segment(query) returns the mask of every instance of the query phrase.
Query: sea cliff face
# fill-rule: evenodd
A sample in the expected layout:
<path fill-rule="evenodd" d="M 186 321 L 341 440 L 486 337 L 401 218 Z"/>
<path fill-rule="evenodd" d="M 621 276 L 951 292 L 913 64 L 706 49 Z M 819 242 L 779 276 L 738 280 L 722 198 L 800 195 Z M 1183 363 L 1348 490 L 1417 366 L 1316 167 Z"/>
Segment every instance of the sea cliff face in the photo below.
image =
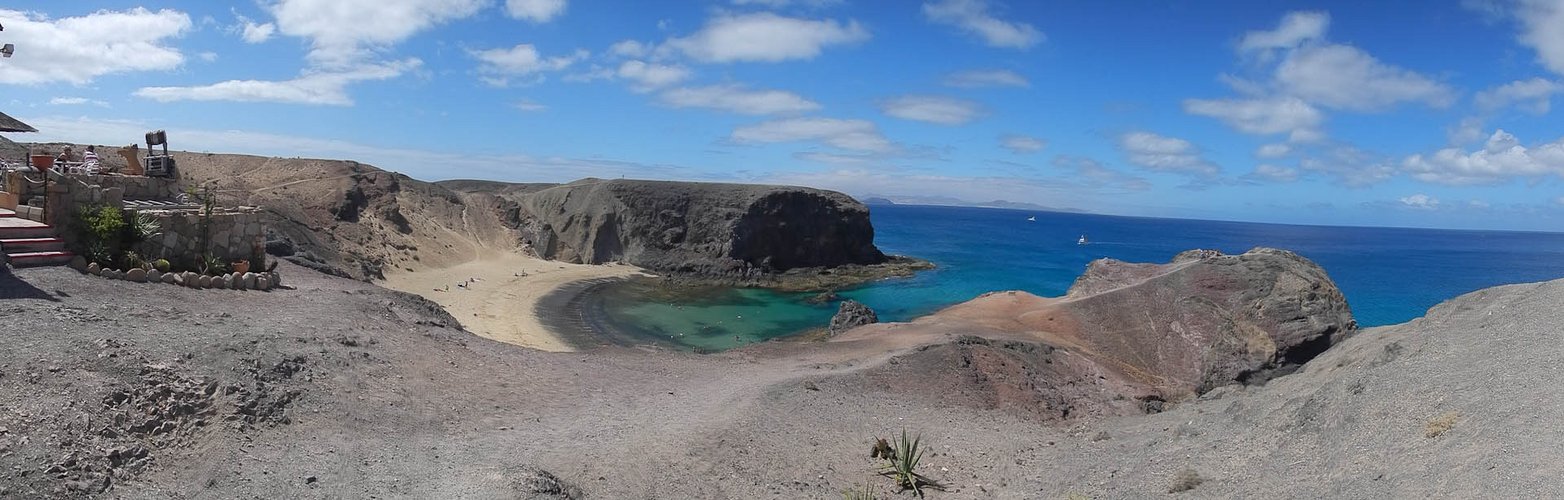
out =
<path fill-rule="evenodd" d="M 828 268 L 849 265 L 873 265 L 885 262 L 888 258 L 874 246 L 868 208 L 842 193 L 799 187 L 654 181 L 587 179 L 518 196 L 525 217 L 535 220 L 533 247 L 540 257 L 584 263 L 625 262 L 656 271 L 720 277 L 743 277 L 771 274 L 802 268 Z"/>

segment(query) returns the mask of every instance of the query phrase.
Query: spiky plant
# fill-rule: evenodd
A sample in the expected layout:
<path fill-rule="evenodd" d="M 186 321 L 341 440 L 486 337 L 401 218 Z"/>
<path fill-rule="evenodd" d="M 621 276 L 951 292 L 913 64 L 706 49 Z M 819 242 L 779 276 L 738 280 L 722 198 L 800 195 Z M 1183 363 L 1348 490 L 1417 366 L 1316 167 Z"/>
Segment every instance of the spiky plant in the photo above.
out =
<path fill-rule="evenodd" d="M 916 496 L 923 497 L 922 487 L 944 490 L 939 483 L 920 474 L 916 470 L 925 450 L 921 447 L 921 436 L 910 438 L 904 428 L 882 474 L 892 478 L 896 483 L 901 491 L 912 490 Z"/>

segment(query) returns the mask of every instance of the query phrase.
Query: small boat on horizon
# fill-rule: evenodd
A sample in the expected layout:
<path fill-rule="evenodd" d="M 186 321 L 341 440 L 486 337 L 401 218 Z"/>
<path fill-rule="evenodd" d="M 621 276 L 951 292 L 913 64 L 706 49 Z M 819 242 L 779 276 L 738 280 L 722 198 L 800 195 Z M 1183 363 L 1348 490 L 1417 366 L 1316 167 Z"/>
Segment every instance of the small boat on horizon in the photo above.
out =
<path fill-rule="evenodd" d="M 1079 237 L 1079 238 L 1077 242 L 1078 245 L 1085 245 L 1089 243 L 1086 236 L 1084 234 Z"/>
<path fill-rule="evenodd" d="M 1034 216 L 1029 216 L 1027 219 L 1027 221 L 1031 222 L 1035 222 L 1036 221 L 1036 217 Z"/>

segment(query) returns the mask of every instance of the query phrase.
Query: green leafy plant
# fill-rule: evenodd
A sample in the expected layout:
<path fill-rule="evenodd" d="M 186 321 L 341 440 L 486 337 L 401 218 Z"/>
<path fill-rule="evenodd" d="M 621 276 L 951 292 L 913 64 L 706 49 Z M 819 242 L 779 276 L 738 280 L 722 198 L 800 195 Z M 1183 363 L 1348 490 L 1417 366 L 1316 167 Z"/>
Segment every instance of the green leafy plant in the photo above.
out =
<path fill-rule="evenodd" d="M 171 263 L 166 259 L 160 259 L 162 258 L 156 260 L 151 263 L 154 269 L 158 270 L 160 272 L 167 273 L 171 268 Z"/>
<path fill-rule="evenodd" d="M 881 440 L 876 444 L 875 455 L 888 460 L 881 474 L 893 479 L 901 491 L 911 490 L 918 497 L 923 497 L 923 488 L 943 490 L 943 485 L 915 471 L 925 452 L 921 442 L 921 436 L 910 438 L 904 428 L 895 445 L 886 453 L 882 446 L 886 444 Z"/>
<path fill-rule="evenodd" d="M 201 264 L 201 268 L 199 272 L 202 274 L 214 276 L 224 274 L 227 270 L 227 263 L 220 258 L 212 255 L 207 255 Z"/>

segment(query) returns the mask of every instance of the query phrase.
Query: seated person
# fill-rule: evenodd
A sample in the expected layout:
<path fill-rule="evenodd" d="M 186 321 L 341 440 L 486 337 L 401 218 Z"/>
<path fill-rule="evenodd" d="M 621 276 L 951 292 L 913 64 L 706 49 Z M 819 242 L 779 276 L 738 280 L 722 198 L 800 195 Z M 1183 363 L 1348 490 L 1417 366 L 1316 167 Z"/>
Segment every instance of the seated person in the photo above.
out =
<path fill-rule="evenodd" d="M 92 163 L 99 163 L 99 158 L 95 150 L 95 146 L 89 145 L 83 154 L 83 164 Z"/>

